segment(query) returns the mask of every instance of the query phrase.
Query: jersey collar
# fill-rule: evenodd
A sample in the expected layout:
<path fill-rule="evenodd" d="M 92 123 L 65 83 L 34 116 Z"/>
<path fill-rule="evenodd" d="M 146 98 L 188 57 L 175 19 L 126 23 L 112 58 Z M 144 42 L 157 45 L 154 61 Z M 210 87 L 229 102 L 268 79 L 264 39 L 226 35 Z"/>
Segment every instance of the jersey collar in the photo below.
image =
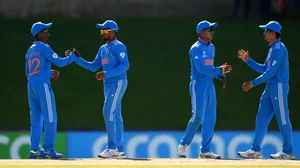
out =
<path fill-rule="evenodd" d="M 115 38 L 111 41 L 106 43 L 108 44 L 106 45 L 110 45 L 117 41 L 117 38 Z"/>
<path fill-rule="evenodd" d="M 210 42 L 206 43 L 206 42 L 199 38 L 198 37 L 198 42 L 202 45 L 208 46 L 212 43 Z"/>
<path fill-rule="evenodd" d="M 278 42 L 280 42 L 280 39 L 277 39 L 268 45 L 271 47 L 275 47 L 273 46 Z"/>

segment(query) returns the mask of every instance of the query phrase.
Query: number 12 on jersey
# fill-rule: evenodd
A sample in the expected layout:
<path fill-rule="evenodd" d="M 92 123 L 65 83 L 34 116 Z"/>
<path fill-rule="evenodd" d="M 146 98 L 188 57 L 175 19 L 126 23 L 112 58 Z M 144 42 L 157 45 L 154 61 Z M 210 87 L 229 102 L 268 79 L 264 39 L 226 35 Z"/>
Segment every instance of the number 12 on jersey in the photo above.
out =
<path fill-rule="evenodd" d="M 33 76 L 31 75 L 37 74 L 39 73 L 38 69 L 40 65 L 40 60 L 37 58 L 35 58 L 31 60 L 28 60 L 28 68 L 29 72 L 28 76 Z M 35 67 L 32 67 L 33 66 Z"/>

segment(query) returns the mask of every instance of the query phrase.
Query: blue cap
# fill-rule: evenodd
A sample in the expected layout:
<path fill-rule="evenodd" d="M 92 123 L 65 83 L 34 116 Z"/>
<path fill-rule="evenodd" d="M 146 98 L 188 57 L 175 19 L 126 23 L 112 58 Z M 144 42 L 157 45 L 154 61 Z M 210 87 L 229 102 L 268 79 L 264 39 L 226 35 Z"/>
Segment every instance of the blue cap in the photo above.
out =
<path fill-rule="evenodd" d="M 116 22 L 112 20 L 107 20 L 102 24 L 96 24 L 96 27 L 100 29 L 110 29 L 115 31 L 116 32 L 117 32 L 119 28 Z"/>
<path fill-rule="evenodd" d="M 52 25 L 52 23 L 50 23 L 46 24 L 41 22 L 37 22 L 33 24 L 31 28 L 31 33 L 33 36 L 33 37 L 37 35 L 41 30 L 45 29 L 49 29 Z"/>
<path fill-rule="evenodd" d="M 270 21 L 268 24 L 264 25 L 260 25 L 259 27 L 264 30 L 268 29 L 278 33 L 281 33 L 282 27 L 277 21 Z"/>
<path fill-rule="evenodd" d="M 196 28 L 196 31 L 199 35 L 200 31 L 201 31 L 207 28 L 214 27 L 212 28 L 216 28 L 218 25 L 218 23 L 210 23 L 209 21 L 205 20 L 200 22 L 199 22 Z"/>

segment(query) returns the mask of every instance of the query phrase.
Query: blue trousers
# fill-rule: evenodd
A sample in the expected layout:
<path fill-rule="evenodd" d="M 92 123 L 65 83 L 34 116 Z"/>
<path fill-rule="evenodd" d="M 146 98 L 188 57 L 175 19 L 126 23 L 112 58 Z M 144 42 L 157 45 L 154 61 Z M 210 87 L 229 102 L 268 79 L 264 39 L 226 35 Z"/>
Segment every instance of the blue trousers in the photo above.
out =
<path fill-rule="evenodd" d="M 30 150 L 38 150 L 42 134 L 43 126 L 44 123 L 44 143 L 43 148 L 47 151 L 54 150 L 54 146 L 56 138 L 57 122 L 56 104 L 55 103 L 54 94 L 51 88 L 50 84 L 46 83 L 34 82 L 28 82 L 27 88 L 30 111 L 30 121 L 31 125 L 30 138 L 31 141 Z"/>
<path fill-rule="evenodd" d="M 121 110 L 121 104 L 122 98 L 127 88 L 128 83 L 127 79 L 123 79 L 115 82 L 105 83 L 104 86 L 104 92 L 105 100 L 103 108 L 103 114 L 105 122 L 108 139 L 108 144 L 107 148 L 110 149 L 114 149 L 118 148 L 119 152 L 124 152 L 123 135 L 124 130 L 123 121 Z"/>
<path fill-rule="evenodd" d="M 179 144 L 185 145 L 189 145 L 192 141 L 194 136 L 201 125 L 202 125 L 202 134 L 201 151 L 202 153 L 211 152 L 210 148 L 212 140 L 214 133 L 214 129 L 216 121 L 216 97 L 215 88 L 213 82 L 201 82 L 194 80 L 190 83 L 190 92 L 192 104 L 192 116 L 188 123 L 184 136 Z"/>
<path fill-rule="evenodd" d="M 261 145 L 268 128 L 269 123 L 275 114 L 280 131 L 283 138 L 283 152 L 287 154 L 293 154 L 292 137 L 292 126 L 290 121 L 288 105 L 288 101 L 289 85 L 286 83 L 279 83 L 275 84 L 267 85 L 261 97 L 260 102 L 258 113 L 256 119 L 255 137 L 251 149 L 255 151 L 261 151 Z"/>

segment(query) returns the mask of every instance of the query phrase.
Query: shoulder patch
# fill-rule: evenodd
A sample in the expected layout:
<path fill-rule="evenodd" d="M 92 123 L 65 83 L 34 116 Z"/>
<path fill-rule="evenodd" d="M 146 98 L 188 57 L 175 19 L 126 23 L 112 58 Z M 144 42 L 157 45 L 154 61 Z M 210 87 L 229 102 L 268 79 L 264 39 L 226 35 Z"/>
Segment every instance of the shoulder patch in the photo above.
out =
<path fill-rule="evenodd" d="M 124 53 L 126 52 L 121 52 L 120 55 L 120 57 L 124 58 L 126 54 Z"/>
<path fill-rule="evenodd" d="M 272 67 L 273 66 L 277 63 L 275 59 L 272 63 Z"/>
<path fill-rule="evenodd" d="M 58 58 L 58 55 L 55 53 L 53 53 L 52 57 L 54 58 Z"/>

